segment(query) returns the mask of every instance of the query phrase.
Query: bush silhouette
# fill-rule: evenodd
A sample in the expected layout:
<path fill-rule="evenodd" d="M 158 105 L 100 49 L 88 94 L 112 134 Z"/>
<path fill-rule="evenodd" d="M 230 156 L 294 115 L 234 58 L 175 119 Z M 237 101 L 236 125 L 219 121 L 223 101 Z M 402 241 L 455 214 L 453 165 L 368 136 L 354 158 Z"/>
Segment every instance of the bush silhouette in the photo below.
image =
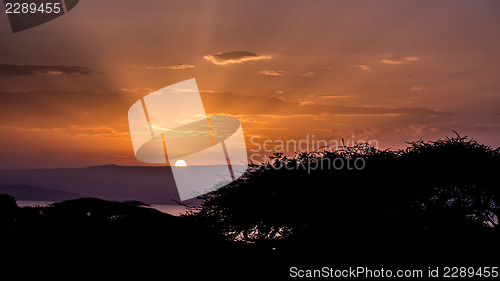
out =
<path fill-rule="evenodd" d="M 95 273 L 111 273 L 114 278 L 123 275 L 129 278 L 128 272 L 138 270 L 142 279 L 150 273 L 172 276 L 193 275 L 188 269 L 197 268 L 203 272 L 207 270 L 207 264 L 193 264 L 192 260 L 198 251 L 220 253 L 222 257 L 233 257 L 229 243 L 194 223 L 193 219 L 177 217 L 158 211 L 139 201 L 129 201 L 121 202 L 104 200 L 96 198 L 83 198 L 59 202 L 47 206 L 26 207 L 18 208 L 13 197 L 1 195 L 0 200 L 2 208 L 0 216 L 8 215 L 9 221 L 1 221 L 0 232 L 2 255 L 8 259 L 4 265 L 13 263 L 11 267 L 23 269 L 22 274 L 33 272 L 38 276 L 42 273 L 52 275 L 80 274 L 89 271 Z"/>
<path fill-rule="evenodd" d="M 460 249 L 474 249 L 473 243 L 479 242 L 490 243 L 500 234 L 498 223 L 500 204 L 500 184 L 497 174 L 500 169 L 499 149 L 495 150 L 458 135 L 456 137 L 427 142 L 422 140 L 410 143 L 407 149 L 395 151 L 378 150 L 365 144 L 359 144 L 334 151 L 306 152 L 290 157 L 276 153 L 267 163 L 256 165 L 240 179 L 222 188 L 201 197 L 203 204 L 197 216 L 200 222 L 228 239 L 264 245 L 278 245 L 289 254 L 301 247 L 306 248 L 316 247 L 348 253 L 356 249 L 367 252 L 381 245 L 395 251 L 426 249 L 430 251 L 440 251 L 458 241 L 462 241 Z M 311 169 L 305 164 L 330 163 L 337 158 L 354 160 L 362 157 L 366 163 L 363 169 Z M 450 256 L 454 252 L 447 250 Z"/>
<path fill-rule="evenodd" d="M 365 144 L 357 144 L 339 149 L 298 153 L 292 157 L 276 153 L 263 165 L 254 165 L 239 179 L 213 192 L 200 197 L 203 203 L 192 214 L 176 217 L 162 213 L 138 201 L 119 202 L 90 198 L 83 198 L 55 203 L 45 207 L 18 207 L 13 197 L 0 194 L 0 234 L 4 253 L 11 249 L 10 260 L 53 267 L 85 270 L 90 259 L 99 269 L 136 268 L 140 265 L 164 271 L 165 267 L 172 268 L 183 277 L 197 273 L 204 277 L 210 273 L 225 274 L 258 273 L 267 269 L 283 273 L 291 266 L 331 263 L 338 266 L 424 264 L 431 265 L 469 263 L 485 266 L 498 264 L 500 228 L 497 221 L 500 211 L 500 183 L 497 174 L 500 169 L 500 151 L 458 136 L 430 142 L 416 141 L 403 150 L 378 150 Z M 362 168 L 331 168 L 335 159 L 363 163 Z M 46 253 L 55 258 L 41 261 L 38 255 L 17 255 L 28 251 Z"/>
<path fill-rule="evenodd" d="M 11 228 L 15 218 L 17 216 L 18 210 L 19 209 L 15 199 L 11 196 L 6 194 L 0 194 L 0 231 L 6 231 Z"/>

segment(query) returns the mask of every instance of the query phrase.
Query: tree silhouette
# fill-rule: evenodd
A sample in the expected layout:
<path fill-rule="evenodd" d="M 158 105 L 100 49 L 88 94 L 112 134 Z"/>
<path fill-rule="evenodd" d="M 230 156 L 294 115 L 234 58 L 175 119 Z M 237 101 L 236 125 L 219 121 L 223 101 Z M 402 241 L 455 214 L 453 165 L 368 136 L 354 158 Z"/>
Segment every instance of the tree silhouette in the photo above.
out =
<path fill-rule="evenodd" d="M 438 242 L 445 237 L 449 244 L 461 240 L 491 242 L 500 232 L 498 225 L 500 184 L 497 174 L 500 169 L 499 149 L 494 150 L 457 134 L 455 137 L 426 142 L 422 140 L 411 142 L 405 150 L 378 150 L 363 143 L 335 150 L 296 153 L 292 158 L 282 154 L 275 154 L 263 165 L 254 165 L 243 177 L 220 189 L 200 197 L 203 201 L 202 207 L 196 215 L 199 221 L 228 239 L 249 243 L 281 245 L 289 250 L 313 244 L 317 247 L 351 250 L 349 244 L 365 250 L 379 243 L 386 243 L 394 252 L 402 245 L 408 248 L 407 240 L 421 241 L 414 244 L 415 250 L 422 246 L 431 251 L 442 248 L 446 243 Z M 340 169 L 324 168 L 339 158 L 353 161 L 361 157 L 365 162 L 364 169 Z M 340 240 L 347 242 L 342 246 L 332 242 Z M 323 162 L 323 168 L 310 169 L 317 166 Z"/>
<path fill-rule="evenodd" d="M 19 209 L 15 199 L 11 196 L 6 194 L 0 194 L 0 231 L 5 231 L 9 230 L 14 222 L 16 215 L 17 217 L 18 209 Z"/>

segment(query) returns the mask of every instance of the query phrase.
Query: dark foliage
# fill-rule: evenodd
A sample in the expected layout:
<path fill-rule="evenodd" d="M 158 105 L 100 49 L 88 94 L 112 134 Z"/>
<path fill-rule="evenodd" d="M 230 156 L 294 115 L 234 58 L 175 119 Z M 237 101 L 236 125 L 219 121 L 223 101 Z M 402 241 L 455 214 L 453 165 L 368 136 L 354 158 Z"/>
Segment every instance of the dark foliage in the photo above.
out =
<path fill-rule="evenodd" d="M 333 151 L 302 153 L 290 158 L 281 154 L 275 154 L 267 163 L 253 167 L 244 177 L 214 192 L 201 197 L 204 201 L 197 218 L 219 234 L 229 239 L 278 249 L 281 257 L 290 258 L 322 256 L 334 253 L 339 261 L 353 260 L 369 262 L 385 260 L 378 256 L 382 251 L 386 259 L 392 262 L 411 261 L 465 261 L 490 260 L 491 251 L 499 251 L 500 182 L 498 176 L 500 169 L 499 149 L 494 150 L 457 134 L 457 137 L 431 142 L 418 141 L 409 143 L 409 148 L 397 151 L 377 150 L 363 143 Z M 353 161 L 359 158 L 364 159 L 365 166 L 361 169 L 335 169 L 327 165 L 337 158 Z"/>
<path fill-rule="evenodd" d="M 176 280 L 181 276 L 197 276 L 207 269 L 207 263 L 197 263 L 198 252 L 219 253 L 221 257 L 234 257 L 230 243 L 219 238 L 211 232 L 194 224 L 192 219 L 176 217 L 148 207 L 147 204 L 136 201 L 119 202 L 102 200 L 95 198 L 84 198 L 65 201 L 42 207 L 19 207 L 10 195 L 0 194 L 1 217 L 0 244 L 2 251 L 0 268 L 14 270 L 17 277 L 33 274 L 37 278 L 44 276 L 72 278 L 88 274 L 103 276 L 108 273 L 114 280 L 121 276 L 130 278 L 138 274 L 140 278 L 155 278 L 159 276 Z M 202 272 L 188 272 L 193 268 L 197 268 Z"/>
<path fill-rule="evenodd" d="M 497 221 L 500 211 L 500 151 L 458 136 L 432 142 L 411 142 L 405 151 L 377 150 L 363 143 L 333 151 L 304 152 L 291 157 L 277 153 L 264 165 L 254 165 L 242 178 L 201 198 L 204 204 L 188 215 L 177 217 L 162 213 L 138 201 L 116 202 L 92 198 L 84 198 L 59 202 L 46 207 L 18 207 L 13 197 L 0 194 L 0 238 L 3 257 L 15 268 L 23 268 L 16 275 L 31 273 L 53 275 L 57 273 L 80 275 L 86 272 L 131 277 L 133 272 L 143 279 L 150 273 L 157 277 L 176 280 L 228 276 L 234 281 L 254 277 L 270 276 L 269 270 L 278 277 L 286 277 L 290 266 L 409 266 L 463 265 L 498 266 L 500 228 Z M 363 163 L 363 168 L 332 168 L 334 159 Z"/>

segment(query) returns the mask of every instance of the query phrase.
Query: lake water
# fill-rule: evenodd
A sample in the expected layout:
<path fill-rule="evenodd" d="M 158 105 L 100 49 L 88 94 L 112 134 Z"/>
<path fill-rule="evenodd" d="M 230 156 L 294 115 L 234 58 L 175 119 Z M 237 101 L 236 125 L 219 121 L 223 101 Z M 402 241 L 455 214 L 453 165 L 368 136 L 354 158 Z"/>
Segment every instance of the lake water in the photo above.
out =
<path fill-rule="evenodd" d="M 172 214 L 173 215 L 178 216 L 186 213 L 187 209 L 185 206 L 179 205 L 167 205 L 151 204 L 151 207 L 160 211 L 164 213 Z"/>
<path fill-rule="evenodd" d="M 181 205 L 171 205 L 155 204 L 151 204 L 151 208 L 157 209 L 158 210 L 164 213 L 167 213 L 176 216 L 186 213 L 187 209 L 187 208 Z M 55 202 L 47 201 L 35 201 L 17 200 L 17 202 L 18 206 L 22 207 L 29 206 L 47 206 L 52 203 L 54 203 Z"/>

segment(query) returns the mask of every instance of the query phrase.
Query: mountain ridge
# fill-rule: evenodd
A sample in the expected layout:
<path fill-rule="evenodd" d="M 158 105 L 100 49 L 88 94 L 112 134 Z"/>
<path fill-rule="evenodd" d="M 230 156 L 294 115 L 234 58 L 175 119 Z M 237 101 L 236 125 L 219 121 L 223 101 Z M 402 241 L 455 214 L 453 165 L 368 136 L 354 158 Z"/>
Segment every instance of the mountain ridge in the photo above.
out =
<path fill-rule="evenodd" d="M 135 200 L 141 201 L 150 204 L 175 204 L 175 201 L 180 201 L 178 193 L 170 166 L 121 166 L 113 164 L 107 165 L 91 166 L 80 168 L 25 169 L 5 170 L 0 170 L 0 185 L 8 186 L 23 185 L 38 188 L 71 193 L 81 195 L 81 197 L 95 197 L 107 200 L 114 200 L 118 201 Z M 183 202 L 187 204 L 199 204 L 199 200 L 191 199 Z"/>
<path fill-rule="evenodd" d="M 51 189 L 42 188 L 28 185 L 0 185 L 0 194 L 7 194 L 13 196 L 16 200 L 37 201 L 61 201 L 79 198 L 84 196 L 79 194 L 57 190 Z"/>

